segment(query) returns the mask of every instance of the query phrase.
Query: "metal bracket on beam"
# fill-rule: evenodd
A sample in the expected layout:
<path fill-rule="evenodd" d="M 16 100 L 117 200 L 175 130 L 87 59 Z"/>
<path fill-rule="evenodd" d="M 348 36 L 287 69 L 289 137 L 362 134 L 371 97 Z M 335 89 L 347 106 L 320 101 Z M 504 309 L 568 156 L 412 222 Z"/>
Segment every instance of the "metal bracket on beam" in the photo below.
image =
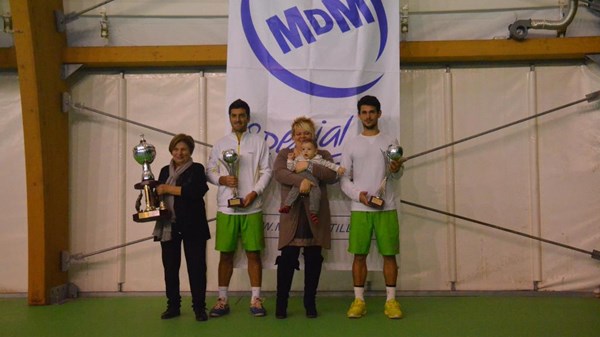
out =
<path fill-rule="evenodd" d="M 70 266 L 70 255 L 68 251 L 62 251 L 60 252 L 61 256 L 61 271 L 64 272 L 68 271 Z"/>
<path fill-rule="evenodd" d="M 596 101 L 596 100 L 600 100 L 600 90 L 586 95 L 587 101 L 589 103 Z"/>
<path fill-rule="evenodd" d="M 596 250 L 593 250 L 591 256 L 593 259 L 600 260 L 600 251 Z"/>
<path fill-rule="evenodd" d="M 63 92 L 62 95 L 62 111 L 63 113 L 67 113 L 70 112 L 72 104 L 72 98 L 69 92 Z"/>
<path fill-rule="evenodd" d="M 592 61 L 598 65 L 600 65 L 600 54 L 589 54 L 591 55 L 586 55 L 586 58 Z"/>
<path fill-rule="evenodd" d="M 65 272 L 68 271 L 72 263 L 72 262 L 76 261 L 81 260 L 85 257 L 83 254 L 76 254 L 72 255 L 67 251 L 61 251 L 61 271 Z"/>
<path fill-rule="evenodd" d="M 82 64 L 63 64 L 61 73 L 61 77 L 64 81 L 66 79 L 78 70 L 84 65 Z"/>
<path fill-rule="evenodd" d="M 54 287 L 50 289 L 50 304 L 63 304 L 66 300 L 78 297 L 79 289 L 75 284 L 71 283 L 67 283 Z"/>
<path fill-rule="evenodd" d="M 65 15 L 62 10 L 56 10 L 54 11 L 56 26 L 58 32 L 66 32 L 66 24 L 76 20 L 83 14 L 113 1 L 115 0 L 107 0 L 98 4 L 79 12 L 73 12 Z"/>
<path fill-rule="evenodd" d="M 62 33 L 66 31 L 66 24 L 71 21 L 68 21 L 68 16 L 65 16 L 63 12 L 60 10 L 55 10 L 54 13 L 57 31 Z"/>

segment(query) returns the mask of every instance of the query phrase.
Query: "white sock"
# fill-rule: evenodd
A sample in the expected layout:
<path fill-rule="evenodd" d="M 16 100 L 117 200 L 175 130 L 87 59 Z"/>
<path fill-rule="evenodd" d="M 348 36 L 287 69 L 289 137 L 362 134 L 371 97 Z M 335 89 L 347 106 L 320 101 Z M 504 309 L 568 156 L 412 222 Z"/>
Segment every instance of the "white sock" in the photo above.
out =
<path fill-rule="evenodd" d="M 227 286 L 223 287 L 219 286 L 218 288 L 219 298 L 223 299 L 226 303 L 227 302 L 228 296 L 228 288 Z"/>
<path fill-rule="evenodd" d="M 252 299 L 259 298 L 260 298 L 261 287 L 251 287 L 252 297 Z"/>
<path fill-rule="evenodd" d="M 364 301 L 364 287 L 354 287 L 354 290 L 355 298 Z"/>
<path fill-rule="evenodd" d="M 391 300 L 395 299 L 396 291 L 396 287 L 394 286 L 395 287 L 386 286 L 386 291 L 387 299 L 385 300 Z"/>

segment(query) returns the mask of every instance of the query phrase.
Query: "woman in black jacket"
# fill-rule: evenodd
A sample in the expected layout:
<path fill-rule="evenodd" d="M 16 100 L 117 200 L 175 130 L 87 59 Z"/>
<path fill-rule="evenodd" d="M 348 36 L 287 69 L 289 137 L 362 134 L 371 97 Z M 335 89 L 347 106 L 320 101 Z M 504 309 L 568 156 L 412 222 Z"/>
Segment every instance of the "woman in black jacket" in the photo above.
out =
<path fill-rule="evenodd" d="M 157 193 L 161 195 L 167 208 L 172 214 L 170 219 L 157 221 L 153 234 L 156 241 L 161 241 L 161 247 L 167 300 L 167 310 L 161 314 L 161 319 L 169 319 L 180 315 L 181 298 L 180 293 L 179 271 L 181 260 L 181 245 L 183 244 L 192 296 L 192 305 L 197 322 L 207 320 L 205 297 L 206 289 L 206 241 L 210 239 L 210 235 L 203 198 L 208 189 L 204 166 L 198 163 L 194 163 L 191 157 L 194 149 L 194 142 L 191 136 L 183 134 L 178 134 L 170 141 L 169 150 L 172 156 L 170 164 L 162 168 L 159 178 L 160 185 L 156 188 Z"/>

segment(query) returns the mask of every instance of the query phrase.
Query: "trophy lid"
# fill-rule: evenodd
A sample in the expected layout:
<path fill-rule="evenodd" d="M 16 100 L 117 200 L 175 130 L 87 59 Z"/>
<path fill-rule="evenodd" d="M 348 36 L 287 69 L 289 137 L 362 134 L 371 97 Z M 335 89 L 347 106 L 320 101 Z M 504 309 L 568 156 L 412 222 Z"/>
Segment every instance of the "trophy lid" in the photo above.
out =
<path fill-rule="evenodd" d="M 238 155 L 235 151 L 234 149 L 227 149 L 222 152 L 223 160 L 224 161 L 229 164 L 234 164 L 238 159 Z"/>
<path fill-rule="evenodd" d="M 386 153 L 387 157 L 391 160 L 399 160 L 402 156 L 403 154 L 403 150 L 401 146 L 392 144 L 390 145 L 389 145 L 387 150 Z"/>
<path fill-rule="evenodd" d="M 153 145 L 147 143 L 145 139 L 143 134 L 139 136 L 141 137 L 140 143 L 133 148 L 133 156 L 136 161 L 137 162 L 142 165 L 144 164 L 148 164 L 152 163 L 156 155 L 156 151 Z"/>

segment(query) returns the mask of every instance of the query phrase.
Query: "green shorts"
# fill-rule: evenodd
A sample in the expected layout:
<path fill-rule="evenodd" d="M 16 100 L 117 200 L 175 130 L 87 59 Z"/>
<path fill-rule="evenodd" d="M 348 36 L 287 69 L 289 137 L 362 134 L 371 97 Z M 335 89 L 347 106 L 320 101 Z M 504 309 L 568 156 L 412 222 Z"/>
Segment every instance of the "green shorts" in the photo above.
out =
<path fill-rule="evenodd" d="M 396 210 L 371 212 L 363 211 L 351 211 L 350 223 L 349 244 L 348 251 L 353 254 L 363 255 L 367 255 L 370 249 L 372 236 L 374 231 L 379 253 L 384 256 L 392 256 L 399 253 L 399 225 Z"/>
<path fill-rule="evenodd" d="M 221 252 L 233 252 L 237 249 L 238 237 L 241 237 L 243 247 L 245 251 L 260 251 L 264 249 L 265 245 L 264 240 L 263 217 L 261 212 L 251 214 L 239 215 L 235 215 L 225 214 L 221 212 L 217 212 L 216 224 L 216 238 L 215 249 Z"/>

